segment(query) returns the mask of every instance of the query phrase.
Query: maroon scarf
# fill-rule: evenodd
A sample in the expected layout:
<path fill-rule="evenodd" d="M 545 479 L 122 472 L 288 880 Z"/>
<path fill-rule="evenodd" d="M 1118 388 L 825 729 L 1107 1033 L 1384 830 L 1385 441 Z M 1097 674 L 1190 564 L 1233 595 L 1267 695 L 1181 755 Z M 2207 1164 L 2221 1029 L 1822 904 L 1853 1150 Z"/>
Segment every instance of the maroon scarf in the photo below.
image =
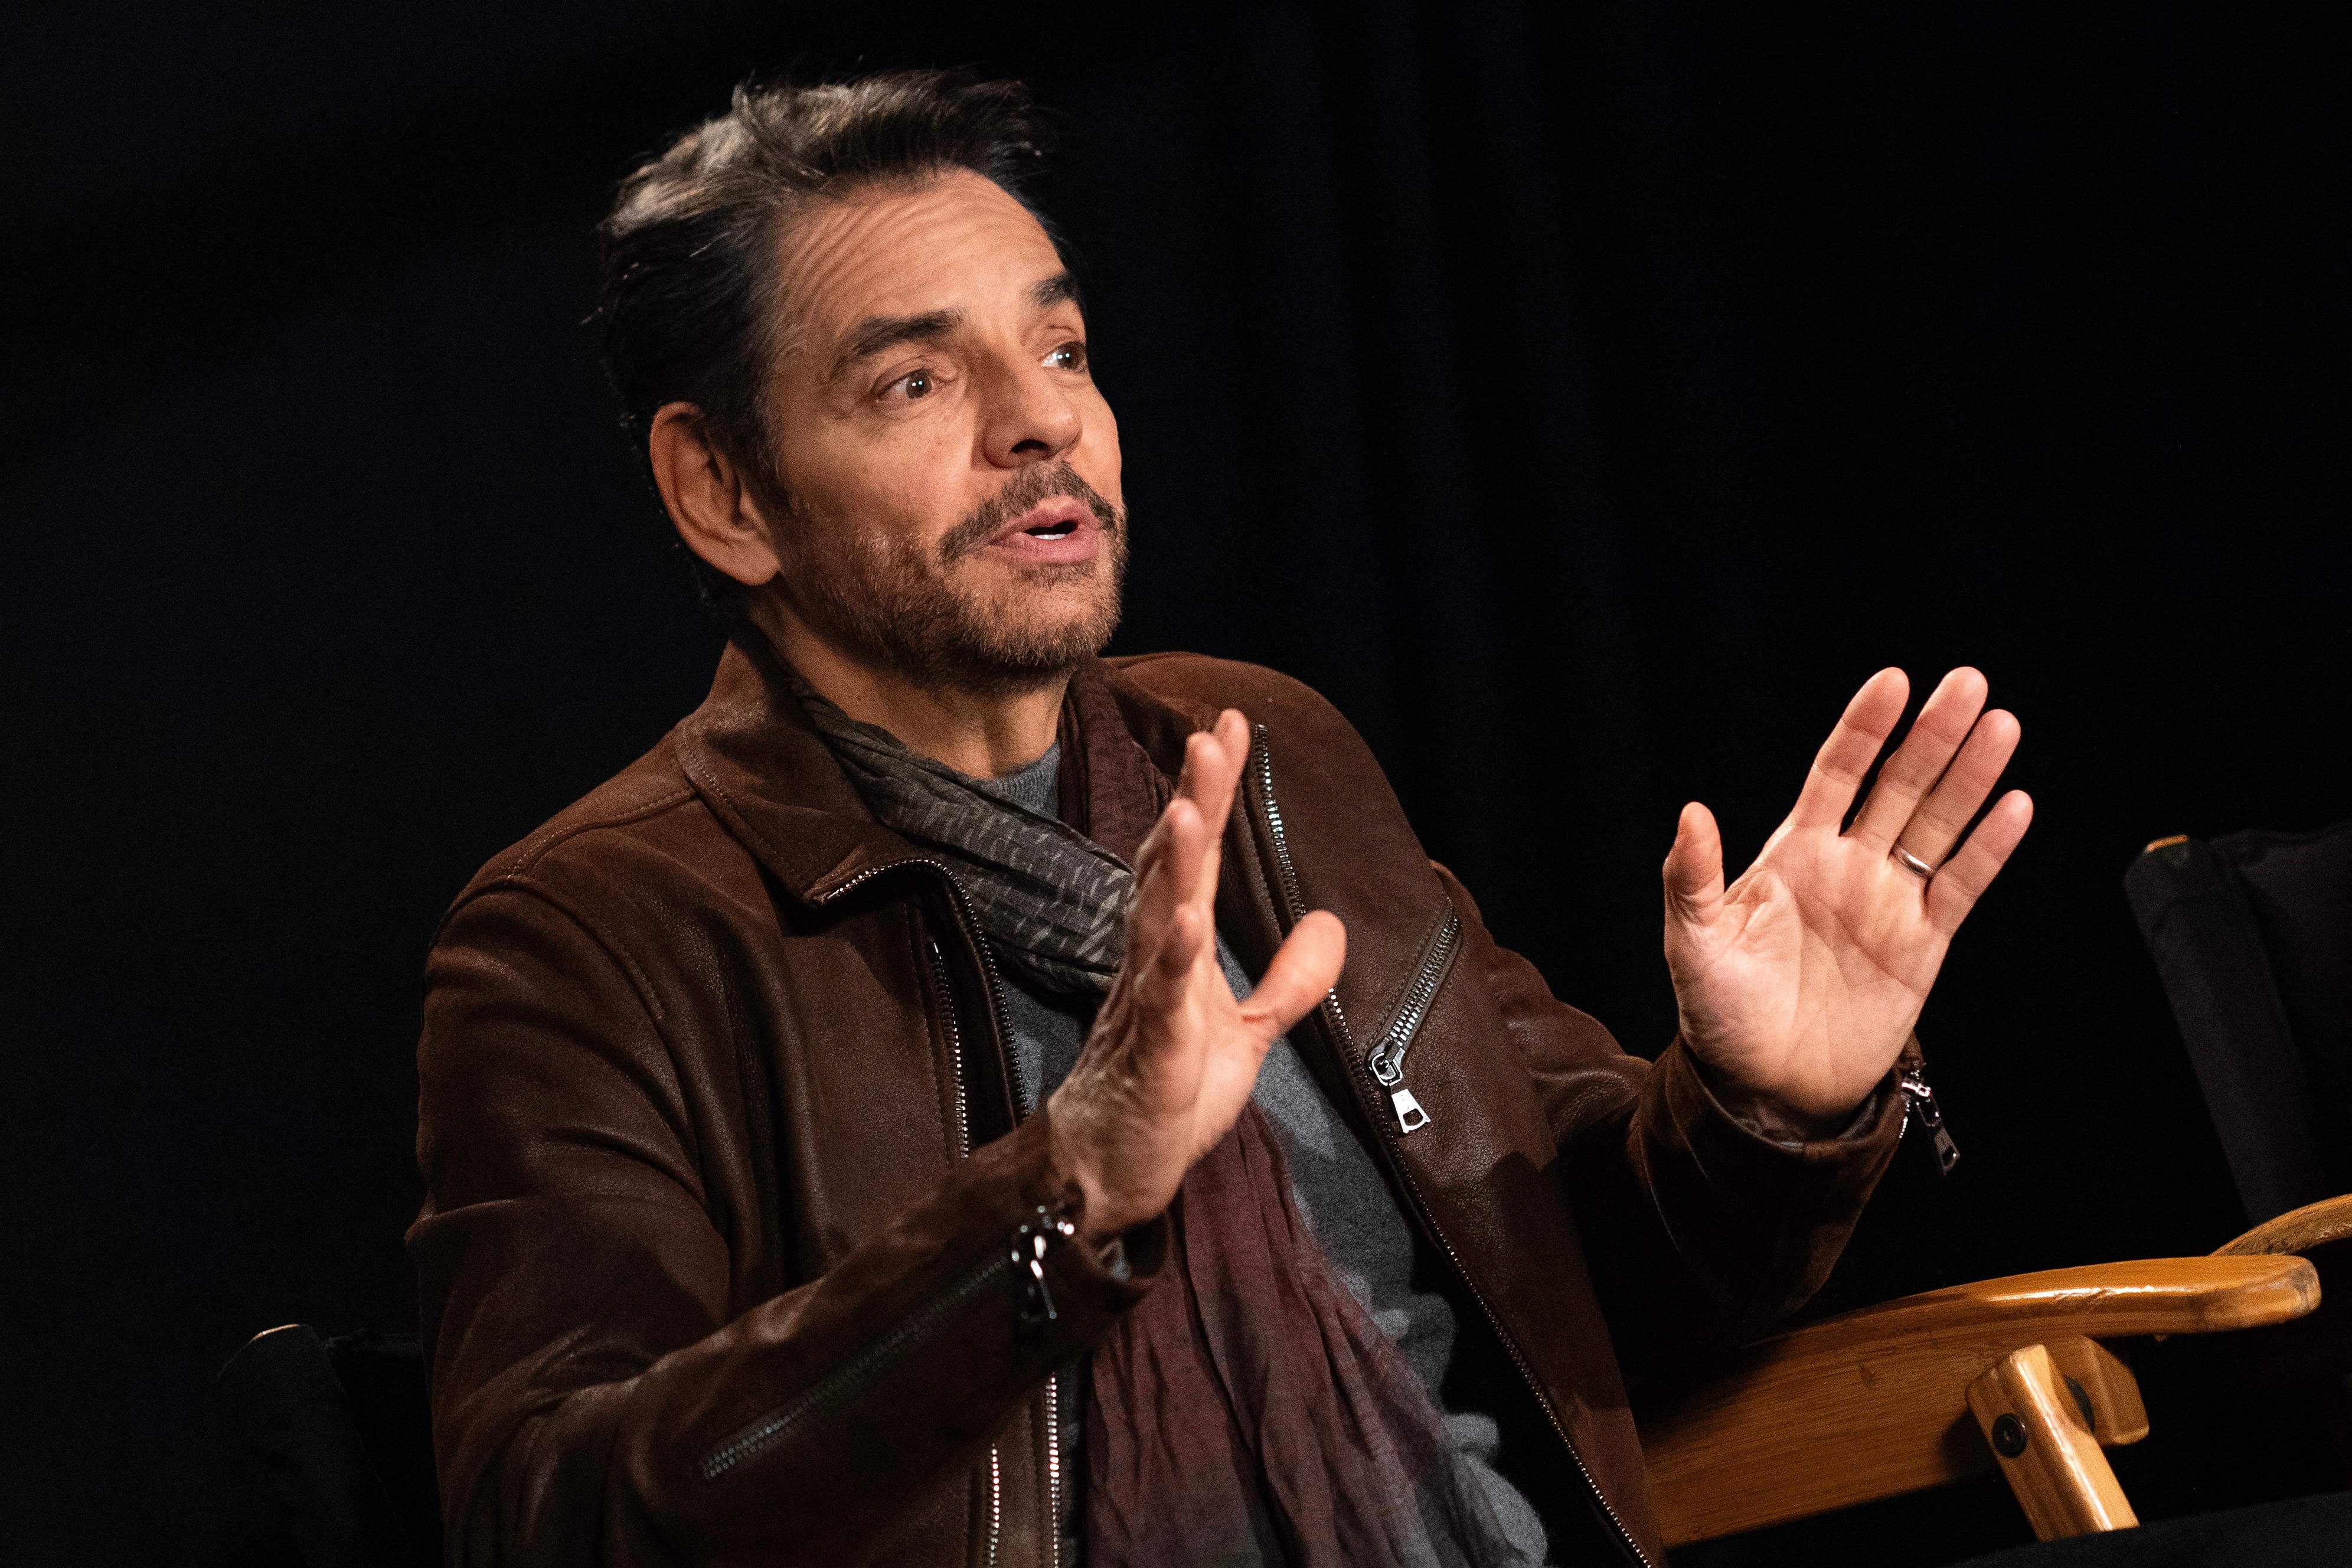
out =
<path fill-rule="evenodd" d="M 1092 1353 L 1084 1532 L 1089 1568 L 1171 1568 L 1178 1564 L 1279 1564 L 1293 1568 L 1476 1568 L 1515 1561 L 1481 1489 L 1456 1466 L 1437 1411 L 1417 1375 L 1337 1276 L 1293 1204 L 1286 1164 L 1270 1121 L 1252 1102 L 1231 1132 L 1190 1171 L 1169 1213 L 1171 1243 L 1160 1279 Z M 1097 669 L 1088 667 L 1072 681 L 1062 721 L 1064 818 L 1130 862 L 1171 792 L 1134 739 Z"/>

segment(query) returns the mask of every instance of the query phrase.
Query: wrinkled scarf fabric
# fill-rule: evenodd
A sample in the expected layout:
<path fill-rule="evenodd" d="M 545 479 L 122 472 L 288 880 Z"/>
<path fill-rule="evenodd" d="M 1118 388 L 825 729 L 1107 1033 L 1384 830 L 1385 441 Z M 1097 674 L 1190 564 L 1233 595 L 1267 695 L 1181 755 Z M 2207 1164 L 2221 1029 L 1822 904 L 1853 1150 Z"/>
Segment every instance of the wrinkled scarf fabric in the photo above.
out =
<path fill-rule="evenodd" d="M 1435 1407 L 1410 1365 L 1338 1279 L 1293 1204 L 1285 1158 L 1263 1111 L 1248 1104 L 1231 1132 L 1190 1171 L 1169 1213 L 1171 1243 L 1166 1272 L 1091 1355 L 1083 1534 L 1090 1568 L 1163 1568 L 1173 1564 L 1282 1565 L 1286 1568 L 1480 1568 L 1516 1561 L 1477 1482 L 1456 1467 Z M 794 679 L 794 689 L 879 821 L 943 857 L 964 889 L 998 957 L 1046 987 L 1100 997 L 1118 967 L 1133 857 L 1170 791 L 1132 737 L 1096 666 L 1073 678 L 1061 718 L 1064 813 L 1079 826 L 1042 816 L 853 719 Z"/>
<path fill-rule="evenodd" d="M 1123 942 L 1122 913 L 1134 875 L 1126 861 L 1068 824 L 1030 810 L 991 785 L 909 750 L 884 729 L 854 719 L 793 676 L 793 689 L 878 821 L 945 858 L 971 901 L 999 958 L 1012 963 L 1052 990 L 1101 995 L 1110 985 Z"/>

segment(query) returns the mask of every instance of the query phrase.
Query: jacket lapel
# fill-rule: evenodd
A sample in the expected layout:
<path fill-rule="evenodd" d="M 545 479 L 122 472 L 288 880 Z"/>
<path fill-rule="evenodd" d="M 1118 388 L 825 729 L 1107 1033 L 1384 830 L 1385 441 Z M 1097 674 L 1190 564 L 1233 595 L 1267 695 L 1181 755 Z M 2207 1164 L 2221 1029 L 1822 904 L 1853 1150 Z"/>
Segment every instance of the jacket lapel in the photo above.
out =
<path fill-rule="evenodd" d="M 793 696 L 766 647 L 730 638 L 706 700 L 677 728 L 677 752 L 688 780 L 722 822 L 795 900 L 813 904 L 873 867 L 919 853 L 908 840 L 877 822 Z M 1169 784 L 1181 769 L 1187 736 L 1213 721 L 1214 715 L 1177 707 L 1140 689 L 1111 665 L 1093 659 L 1075 673 L 1065 706 L 1064 742 L 1077 737 L 1065 769 L 1094 808 L 1086 831 L 1115 852 L 1130 858 L 1165 804 Z M 1132 784 L 1140 772 L 1112 753 L 1116 748 L 1139 748 L 1159 779 Z M 1097 776 L 1112 786 L 1098 792 L 1087 787 Z"/>
<path fill-rule="evenodd" d="M 677 754 L 687 779 L 719 819 L 794 900 L 814 904 L 870 868 L 918 853 L 906 840 L 877 822 L 772 665 L 772 656 L 731 638 L 723 654 L 709 697 L 677 729 Z"/>

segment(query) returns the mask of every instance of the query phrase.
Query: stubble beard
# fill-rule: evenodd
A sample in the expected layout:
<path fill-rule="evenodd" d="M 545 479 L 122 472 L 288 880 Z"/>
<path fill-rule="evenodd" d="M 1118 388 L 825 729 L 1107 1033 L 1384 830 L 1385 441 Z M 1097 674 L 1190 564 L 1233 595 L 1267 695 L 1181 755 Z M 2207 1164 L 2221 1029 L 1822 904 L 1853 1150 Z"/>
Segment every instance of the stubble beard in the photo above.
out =
<path fill-rule="evenodd" d="M 1038 689 L 1064 678 L 1107 645 L 1120 618 L 1127 552 L 1127 518 L 1065 463 L 1028 468 L 934 542 L 886 538 L 832 519 L 794 515 L 790 530 L 804 545 L 785 566 L 783 588 L 815 631 L 847 653 L 922 689 L 951 689 L 985 696 L 1010 696 Z M 1029 564 L 979 587 L 965 564 L 1013 518 L 1051 496 L 1076 498 L 1091 510 L 1102 531 L 1102 548 L 1093 561 Z"/>

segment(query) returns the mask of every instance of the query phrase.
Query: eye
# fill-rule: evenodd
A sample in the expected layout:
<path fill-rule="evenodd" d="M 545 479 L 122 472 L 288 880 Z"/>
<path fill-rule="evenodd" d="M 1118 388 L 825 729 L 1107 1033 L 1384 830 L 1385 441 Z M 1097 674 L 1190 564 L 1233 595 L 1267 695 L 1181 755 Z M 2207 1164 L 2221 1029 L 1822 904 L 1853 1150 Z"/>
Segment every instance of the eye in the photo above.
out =
<path fill-rule="evenodd" d="M 1045 363 L 1054 368 L 1080 372 L 1085 371 L 1088 365 L 1087 349 L 1085 342 L 1074 340 L 1059 345 L 1047 355 Z"/>
<path fill-rule="evenodd" d="M 937 389 L 933 374 L 929 370 L 917 370 L 900 377 L 887 385 L 880 394 L 885 400 L 898 399 L 907 401 L 916 400 L 928 396 Z"/>

